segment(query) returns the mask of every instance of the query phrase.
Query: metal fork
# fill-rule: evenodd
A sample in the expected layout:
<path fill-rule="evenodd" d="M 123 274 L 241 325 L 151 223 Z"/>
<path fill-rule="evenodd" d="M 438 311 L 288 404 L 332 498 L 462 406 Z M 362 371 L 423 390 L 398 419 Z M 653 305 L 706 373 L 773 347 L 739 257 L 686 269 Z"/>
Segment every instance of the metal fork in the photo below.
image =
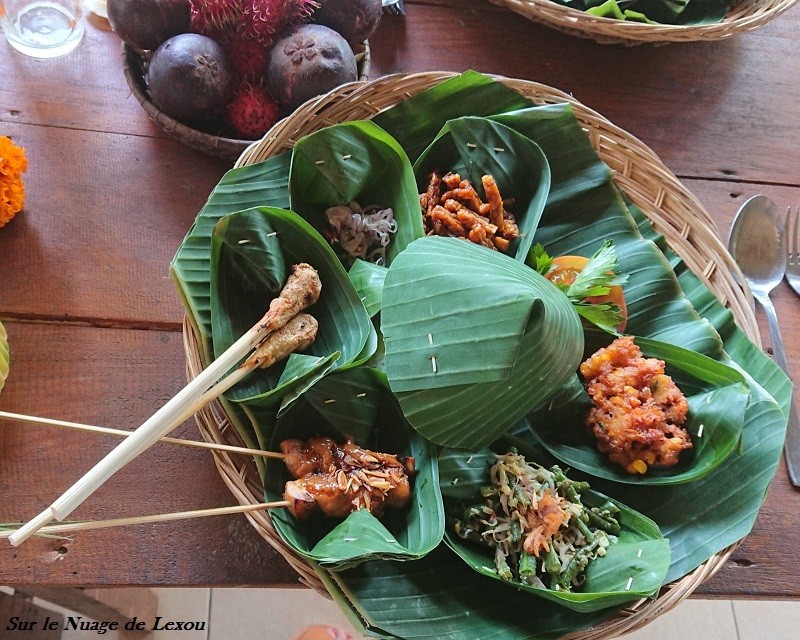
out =
<path fill-rule="evenodd" d="M 382 10 L 383 14 L 388 15 L 405 15 L 405 9 L 402 0 L 382 0 Z"/>
<path fill-rule="evenodd" d="M 785 236 L 787 240 L 788 250 L 786 264 L 786 272 L 785 276 L 791 288 L 800 296 L 800 206 L 796 206 L 792 216 L 792 208 L 788 206 L 785 224 Z"/>

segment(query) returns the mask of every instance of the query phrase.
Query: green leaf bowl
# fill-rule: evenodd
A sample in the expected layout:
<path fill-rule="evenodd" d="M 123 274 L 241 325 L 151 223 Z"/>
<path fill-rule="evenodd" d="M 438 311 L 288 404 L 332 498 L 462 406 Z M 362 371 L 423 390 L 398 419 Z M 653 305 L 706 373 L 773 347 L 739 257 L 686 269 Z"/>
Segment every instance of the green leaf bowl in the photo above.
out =
<path fill-rule="evenodd" d="M 652 468 L 642 475 L 628 473 L 597 449 L 595 441 L 584 425 L 584 419 L 591 402 L 576 376 L 556 401 L 527 416 L 537 442 L 564 464 L 593 476 L 617 482 L 644 485 L 669 485 L 695 481 L 707 475 L 725 461 L 739 446 L 751 393 L 743 375 L 736 369 L 698 353 L 651 339 L 638 337 L 634 340 L 646 357 L 659 359 L 666 363 L 666 371 L 686 397 L 690 407 L 685 426 L 692 440 L 692 448 L 681 453 L 678 464 L 668 468 Z M 610 341 L 611 337 L 595 332 L 588 344 L 586 356 Z"/>
<path fill-rule="evenodd" d="M 585 613 L 596 611 L 653 595 L 661 587 L 670 563 L 670 549 L 657 524 L 645 516 L 615 500 L 611 500 L 620 510 L 618 517 L 621 529 L 615 540 L 607 547 L 605 556 L 596 558 L 590 562 L 586 570 L 586 583 L 577 591 L 557 591 L 524 583 L 516 580 L 506 581 L 499 576 L 494 566 L 494 550 L 461 540 L 448 525 L 445 536 L 446 544 L 475 571 L 507 585 L 511 589 L 518 589 L 546 599 L 573 610 Z M 489 467 L 495 462 L 495 451 L 503 452 L 503 445 L 499 443 L 492 448 L 471 452 L 446 450 L 439 454 L 439 463 L 441 488 L 446 507 L 481 503 L 479 488 L 488 483 Z M 592 490 L 581 492 L 582 503 L 589 508 L 603 505 L 610 498 Z M 537 462 L 530 450 L 521 450 L 529 462 Z"/>
<path fill-rule="evenodd" d="M 328 127 L 300 139 L 294 148 L 290 167 L 289 188 L 291 208 L 308 221 L 323 236 L 330 228 L 323 213 L 329 207 L 357 202 L 362 206 L 375 205 L 392 208 L 397 228 L 385 250 L 387 264 L 412 241 L 424 235 L 420 205 L 412 168 L 405 152 L 393 138 L 371 121 L 354 121 Z M 342 256 L 346 265 L 352 264 L 353 258 Z"/>
<path fill-rule="evenodd" d="M 341 570 L 369 560 L 412 560 L 422 558 L 440 543 L 444 529 L 444 516 L 438 480 L 438 466 L 433 447 L 408 426 L 386 385 L 385 376 L 375 369 L 362 367 L 332 374 L 322 380 L 277 421 L 271 448 L 277 452 L 279 443 L 286 438 L 305 439 L 314 436 L 328 436 L 340 441 L 351 435 L 362 446 L 379 451 L 414 457 L 416 466 L 410 504 L 401 511 L 388 511 L 380 520 L 364 509 L 351 513 L 343 522 L 314 516 L 306 522 L 299 522 L 286 510 L 272 513 L 272 521 L 283 540 L 299 554 L 332 570 Z M 271 460 L 267 465 L 265 492 L 266 501 L 281 500 L 285 481 L 292 479 L 281 460 Z"/>
<path fill-rule="evenodd" d="M 261 206 L 233 213 L 218 222 L 213 232 L 210 285 L 214 352 L 219 355 L 264 315 L 271 299 L 277 295 L 292 264 L 307 262 L 318 271 L 322 285 L 321 297 L 308 311 L 320 323 L 316 339 L 305 354 L 292 354 L 286 362 L 255 371 L 228 392 L 228 399 L 263 407 L 286 405 L 330 370 L 358 365 L 372 355 L 377 338 L 365 308 L 346 273 L 327 242 L 306 222 L 291 211 Z"/>

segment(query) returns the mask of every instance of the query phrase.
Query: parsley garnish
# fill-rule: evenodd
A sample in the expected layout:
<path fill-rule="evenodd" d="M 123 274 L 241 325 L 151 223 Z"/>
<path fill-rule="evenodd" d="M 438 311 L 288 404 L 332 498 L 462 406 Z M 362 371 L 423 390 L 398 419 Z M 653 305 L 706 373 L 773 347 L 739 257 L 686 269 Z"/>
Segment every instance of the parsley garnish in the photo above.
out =
<path fill-rule="evenodd" d="M 572 302 L 578 314 L 589 322 L 610 333 L 617 334 L 616 327 L 623 319 L 618 305 L 606 302 L 597 304 L 587 302 L 585 298 L 608 295 L 611 287 L 624 284 L 629 277 L 625 274 L 616 274 L 618 256 L 610 241 L 607 241 L 592 257 L 571 285 L 556 284 Z M 550 270 L 553 260 L 538 242 L 533 248 L 531 254 L 535 270 L 544 275 Z"/>

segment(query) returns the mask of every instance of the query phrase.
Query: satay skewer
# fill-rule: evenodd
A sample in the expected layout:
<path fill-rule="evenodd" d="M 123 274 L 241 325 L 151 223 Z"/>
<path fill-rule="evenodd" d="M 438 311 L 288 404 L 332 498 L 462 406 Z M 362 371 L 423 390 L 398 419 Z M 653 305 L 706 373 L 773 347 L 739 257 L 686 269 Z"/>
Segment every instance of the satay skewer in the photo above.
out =
<path fill-rule="evenodd" d="M 211 508 L 206 509 L 148 515 L 96 521 L 75 522 L 44 526 L 36 532 L 40 534 L 62 534 L 122 526 L 172 521 L 204 517 L 261 511 L 266 509 L 285 508 L 289 507 L 290 503 L 284 500 L 274 502 Z M 0 538 L 11 538 L 19 529 L 0 530 Z"/>
<path fill-rule="evenodd" d="M 294 266 L 285 286 L 278 297 L 272 300 L 265 316 L 169 401 L 66 491 L 46 509 L 8 537 L 12 545 L 18 546 L 37 531 L 54 520 L 62 521 L 115 473 L 166 435 L 210 401 L 234 385 L 264 360 L 257 357 L 258 351 L 244 364 L 251 363 L 246 367 L 241 367 L 220 383 L 214 384 L 270 335 L 287 325 L 292 319 L 318 299 L 321 289 L 321 284 L 316 270 L 308 264 L 302 263 Z"/>
<path fill-rule="evenodd" d="M 36 416 L 0 411 L 0 419 L 71 429 L 117 436 L 128 438 L 133 432 L 124 430 Z M 220 451 L 228 453 L 235 453 L 260 457 L 282 459 L 286 456 L 282 453 L 209 442 L 167 437 L 163 437 L 158 442 L 168 444 L 173 444 L 186 447 Z"/>

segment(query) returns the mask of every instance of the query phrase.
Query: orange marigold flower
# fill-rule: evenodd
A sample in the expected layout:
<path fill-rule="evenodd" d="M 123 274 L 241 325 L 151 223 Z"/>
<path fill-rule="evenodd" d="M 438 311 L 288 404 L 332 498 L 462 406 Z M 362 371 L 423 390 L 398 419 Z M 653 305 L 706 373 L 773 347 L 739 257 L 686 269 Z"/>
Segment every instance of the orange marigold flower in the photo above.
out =
<path fill-rule="evenodd" d="M 25 193 L 25 189 L 21 174 L 27 170 L 27 161 L 24 148 L 18 147 L 7 136 L 0 136 L 0 228 L 8 222 L 23 208 Z"/>

